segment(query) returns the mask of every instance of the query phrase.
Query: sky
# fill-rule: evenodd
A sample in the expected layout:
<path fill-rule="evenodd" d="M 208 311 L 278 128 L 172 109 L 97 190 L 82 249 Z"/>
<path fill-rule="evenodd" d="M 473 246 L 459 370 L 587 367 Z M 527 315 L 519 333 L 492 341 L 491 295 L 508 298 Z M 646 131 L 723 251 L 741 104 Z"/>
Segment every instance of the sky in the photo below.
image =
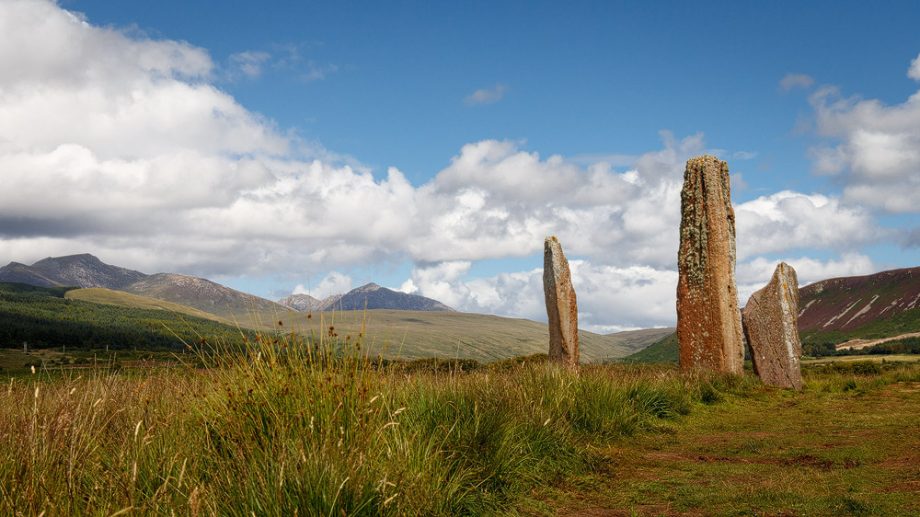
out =
<path fill-rule="evenodd" d="M 920 5 L 915 2 L 389 2 L 0 0 L 0 261 L 30 263 L 48 256 L 91 252 L 106 262 L 150 273 L 164 271 L 198 275 L 271 299 L 295 292 L 322 297 L 370 282 L 435 298 L 459 310 L 546 320 L 542 289 L 543 238 L 557 234 L 570 260 L 582 328 L 603 332 L 674 324 L 680 192 L 685 160 L 701 153 L 715 154 L 729 163 L 737 224 L 737 277 L 741 302 L 768 281 L 777 262 L 784 260 L 796 269 L 801 283 L 920 264 Z"/>

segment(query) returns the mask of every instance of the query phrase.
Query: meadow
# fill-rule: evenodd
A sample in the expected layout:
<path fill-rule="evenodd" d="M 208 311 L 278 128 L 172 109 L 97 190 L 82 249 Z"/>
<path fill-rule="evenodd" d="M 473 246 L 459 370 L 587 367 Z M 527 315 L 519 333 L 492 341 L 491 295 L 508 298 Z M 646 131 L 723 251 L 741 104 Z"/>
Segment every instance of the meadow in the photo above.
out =
<path fill-rule="evenodd" d="M 920 364 L 824 365 L 807 371 L 808 390 L 798 395 L 764 388 L 754 376 L 687 375 L 667 365 L 596 365 L 574 372 L 533 356 L 483 365 L 472 361 L 377 362 L 361 352 L 361 343 L 329 336 L 313 346 L 280 333 L 258 336 L 245 352 L 203 349 L 187 367 L 140 370 L 103 368 L 49 371 L 9 378 L 0 392 L 0 515 L 164 514 L 207 515 L 418 515 L 553 514 L 594 504 L 642 510 L 635 500 L 596 500 L 597 484 L 624 475 L 611 451 L 652 440 L 664 443 L 683 429 L 693 429 L 696 415 L 710 415 L 713 407 L 735 408 L 717 419 L 730 427 L 732 418 L 763 401 L 785 402 L 797 396 L 818 405 L 830 398 L 850 399 L 896 386 L 914 386 L 906 407 L 916 411 Z M 832 514 L 840 508 L 823 496 L 810 503 L 811 513 Z M 848 495 L 855 508 L 893 510 L 857 495 Z M 917 429 L 889 429 L 883 440 L 895 441 Z"/>

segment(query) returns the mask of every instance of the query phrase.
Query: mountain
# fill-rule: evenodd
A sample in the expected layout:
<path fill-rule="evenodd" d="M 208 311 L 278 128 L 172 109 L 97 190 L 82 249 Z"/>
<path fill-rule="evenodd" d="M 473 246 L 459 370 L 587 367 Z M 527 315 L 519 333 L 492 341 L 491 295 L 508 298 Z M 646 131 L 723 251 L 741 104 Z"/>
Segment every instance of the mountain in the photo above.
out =
<path fill-rule="evenodd" d="M 60 286 L 91 287 L 100 287 L 112 289 L 121 289 L 148 276 L 140 272 L 106 264 L 91 254 L 80 254 L 70 256 L 45 258 L 29 266 L 14 262 L 0 269 L 0 282 L 15 282 L 46 287 Z"/>
<path fill-rule="evenodd" d="M 319 310 L 322 303 L 321 301 L 307 294 L 293 294 L 284 298 L 277 300 L 277 303 L 284 306 L 299 312 L 307 312 Z"/>
<path fill-rule="evenodd" d="M 107 264 L 89 253 L 60 257 L 48 257 L 29 266 L 14 262 L 0 269 L 0 282 L 11 282 L 43 287 L 64 287 L 101 288 L 125 292 L 183 305 L 222 317 L 241 317 L 256 314 L 281 313 L 288 312 L 288 308 L 268 300 L 232 289 L 202 278 L 170 273 L 161 273 L 150 275 L 124 268 Z"/>
<path fill-rule="evenodd" d="M 24 284 L 39 287 L 57 287 L 61 285 L 58 282 L 33 269 L 29 266 L 16 262 L 12 262 L 0 269 L 0 282 Z"/>
<path fill-rule="evenodd" d="M 835 278 L 814 283 L 799 289 L 800 303 L 799 326 L 801 332 L 853 331 L 879 320 L 889 319 L 905 312 L 920 308 L 920 267 L 892 270 L 864 276 Z"/>
<path fill-rule="evenodd" d="M 328 311 L 375 310 L 384 309 L 414 311 L 453 311 L 453 309 L 438 301 L 418 295 L 404 293 L 386 288 L 374 283 L 369 283 L 343 294 L 329 296 L 321 301 L 307 295 L 292 295 L 282 299 L 278 303 L 302 312 L 315 311 Z"/>
<path fill-rule="evenodd" d="M 123 290 L 130 293 L 184 305 L 223 317 L 239 317 L 270 313 L 288 313 L 288 308 L 269 300 L 235 290 L 202 278 L 170 273 L 157 273 L 127 286 Z"/>

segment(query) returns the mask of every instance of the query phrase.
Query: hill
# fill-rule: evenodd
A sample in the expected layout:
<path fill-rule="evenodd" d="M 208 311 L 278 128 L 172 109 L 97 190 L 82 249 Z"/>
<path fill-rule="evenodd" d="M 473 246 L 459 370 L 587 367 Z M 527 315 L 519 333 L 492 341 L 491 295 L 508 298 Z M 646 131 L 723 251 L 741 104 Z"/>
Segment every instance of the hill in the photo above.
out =
<path fill-rule="evenodd" d="M 287 330 L 317 337 L 329 335 L 330 331 L 340 339 L 356 340 L 361 336 L 371 355 L 381 354 L 387 357 L 412 359 L 430 357 L 473 359 L 485 362 L 520 356 L 546 353 L 548 345 L 548 332 L 546 324 L 529 320 L 449 311 L 368 310 L 356 311 L 322 312 L 313 314 L 288 313 L 281 326 Z M 626 356 L 646 345 L 647 336 L 640 337 L 634 333 L 603 335 L 582 331 L 579 336 L 583 362 L 602 362 Z M 271 327 L 262 323 L 262 329 Z M 276 329 L 279 322 L 273 320 Z"/>
<path fill-rule="evenodd" d="M 162 310 L 171 312 L 233 325 L 233 321 L 195 308 L 175 303 L 120 291 L 101 288 L 70 289 L 64 294 L 65 299 L 86 301 L 87 302 L 141 309 Z"/>
<path fill-rule="evenodd" d="M 324 312 L 309 314 L 286 311 L 251 312 L 231 320 L 191 307 L 123 292 L 98 288 L 76 289 L 18 286 L 17 289 L 42 295 L 38 298 L 19 300 L 22 305 L 14 310 L 0 306 L 0 322 L 6 312 L 8 318 L 30 311 L 29 304 L 48 310 L 38 310 L 26 328 L 34 332 L 29 334 L 22 331 L 4 342 L 8 347 L 22 342 L 64 344 L 58 332 L 53 339 L 35 330 L 42 328 L 60 329 L 63 321 L 73 320 L 77 328 L 88 322 L 93 333 L 99 333 L 90 341 L 94 345 L 124 342 L 125 326 L 134 321 L 142 330 L 150 328 L 150 322 L 155 320 L 158 330 L 171 336 L 171 332 L 188 326 L 188 322 L 207 321 L 223 331 L 216 333 L 234 340 L 239 335 L 234 323 L 265 332 L 297 332 L 317 339 L 325 339 L 331 333 L 340 339 L 363 339 L 365 348 L 373 356 L 380 354 L 386 357 L 412 359 L 431 357 L 473 359 L 485 362 L 546 352 L 548 335 L 545 324 L 528 320 L 450 311 L 421 311 L 381 310 Z M 585 362 L 601 362 L 620 358 L 646 346 L 650 340 L 670 329 L 654 329 L 603 335 L 583 331 L 580 335 L 582 355 Z M 166 346 L 157 338 L 139 334 L 135 339 L 139 349 L 151 342 L 156 347 Z M 108 319 L 114 322 L 117 332 L 102 332 Z M 67 346 L 80 346 L 80 338 L 67 341 Z M 87 331 L 78 329 L 75 334 L 83 336 Z M 48 301 L 47 296 L 55 296 L 60 300 Z M 70 306 L 76 303 L 79 311 Z M 198 333 L 209 334 L 205 329 Z"/>
<path fill-rule="evenodd" d="M 678 345 L 676 332 L 672 332 L 649 346 L 624 358 L 624 362 L 649 363 L 675 363 L 679 361 Z"/>
<path fill-rule="evenodd" d="M 150 349 L 179 349 L 186 343 L 196 343 L 203 339 L 211 342 L 238 343 L 243 338 L 239 329 L 210 320 L 161 309 L 133 308 L 66 298 L 67 288 L 44 288 L 20 284 L 0 283 L 0 347 L 21 347 L 24 342 L 34 346 L 58 346 L 92 348 L 104 347 Z"/>
<path fill-rule="evenodd" d="M 920 308 L 920 267 L 887 271 L 865 276 L 834 278 L 814 283 L 799 289 L 800 303 L 799 326 L 801 332 L 805 333 L 838 331 L 849 332 L 881 320 L 893 318 L 902 313 Z"/>
<path fill-rule="evenodd" d="M 274 313 L 281 314 L 293 310 L 304 312 L 379 309 L 426 311 L 452 311 L 450 307 L 426 297 L 399 292 L 370 283 L 343 294 L 331 296 L 321 301 L 304 294 L 292 295 L 276 302 L 238 291 L 203 278 L 173 273 L 159 273 L 151 275 L 129 269 L 107 264 L 89 253 L 59 257 L 50 257 L 29 265 L 13 262 L 0 269 L 0 282 L 9 282 L 44 287 L 64 287 L 101 288 L 126 292 L 194 308 L 219 317 L 233 319 L 244 319 L 255 313 L 274 319 Z M 79 296 L 90 296 L 90 292 Z"/>
<path fill-rule="evenodd" d="M 836 353 L 838 347 L 854 340 L 879 340 L 900 336 L 906 339 L 913 333 L 920 332 L 920 267 L 886 271 L 870 275 L 829 279 L 814 283 L 800 288 L 799 319 L 800 338 L 806 355 L 826 355 Z M 676 334 L 653 344 L 647 349 L 625 358 L 635 362 L 677 362 L 678 348 Z"/>
<path fill-rule="evenodd" d="M 91 254 L 80 254 L 61 257 L 50 257 L 36 262 L 30 266 L 14 262 L 0 269 L 0 282 L 15 282 L 48 287 L 57 286 L 86 287 L 100 287 L 112 289 L 121 289 L 148 276 L 140 272 L 106 264 Z"/>
<path fill-rule="evenodd" d="M 243 318 L 253 313 L 286 313 L 290 309 L 269 300 L 235 290 L 202 278 L 170 273 L 159 273 L 147 277 L 124 288 L 126 292 L 175 303 L 194 308 L 226 318 Z"/>

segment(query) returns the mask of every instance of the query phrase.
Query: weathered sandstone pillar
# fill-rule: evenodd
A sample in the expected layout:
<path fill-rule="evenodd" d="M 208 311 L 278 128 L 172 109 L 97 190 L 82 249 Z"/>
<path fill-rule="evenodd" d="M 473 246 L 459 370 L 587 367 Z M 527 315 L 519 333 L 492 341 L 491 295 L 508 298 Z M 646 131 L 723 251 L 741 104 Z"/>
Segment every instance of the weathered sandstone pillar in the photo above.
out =
<path fill-rule="evenodd" d="M 679 281 L 677 291 L 677 332 L 680 351 L 680 364 L 682 369 L 707 369 L 740 374 L 743 370 L 742 329 L 735 282 L 735 235 L 734 214 L 730 197 L 729 173 L 727 163 L 712 156 L 700 156 L 687 161 L 681 198 L 680 246 L 678 256 Z"/>
<path fill-rule="evenodd" d="M 787 388 L 801 389 L 803 385 L 800 368 L 800 359 L 802 352 L 798 331 L 797 314 L 799 297 L 796 271 L 786 263 L 779 263 L 770 282 L 763 288 L 753 293 L 742 311 L 742 317 L 745 336 L 750 347 L 755 372 L 765 384 Z"/>
<path fill-rule="evenodd" d="M 550 358 L 572 366 L 577 366 L 579 359 L 578 330 L 578 316 L 575 290 L 572 286 L 569 266 L 558 240 L 554 235 L 545 239 L 543 281 L 550 336 L 549 353 Z"/>

